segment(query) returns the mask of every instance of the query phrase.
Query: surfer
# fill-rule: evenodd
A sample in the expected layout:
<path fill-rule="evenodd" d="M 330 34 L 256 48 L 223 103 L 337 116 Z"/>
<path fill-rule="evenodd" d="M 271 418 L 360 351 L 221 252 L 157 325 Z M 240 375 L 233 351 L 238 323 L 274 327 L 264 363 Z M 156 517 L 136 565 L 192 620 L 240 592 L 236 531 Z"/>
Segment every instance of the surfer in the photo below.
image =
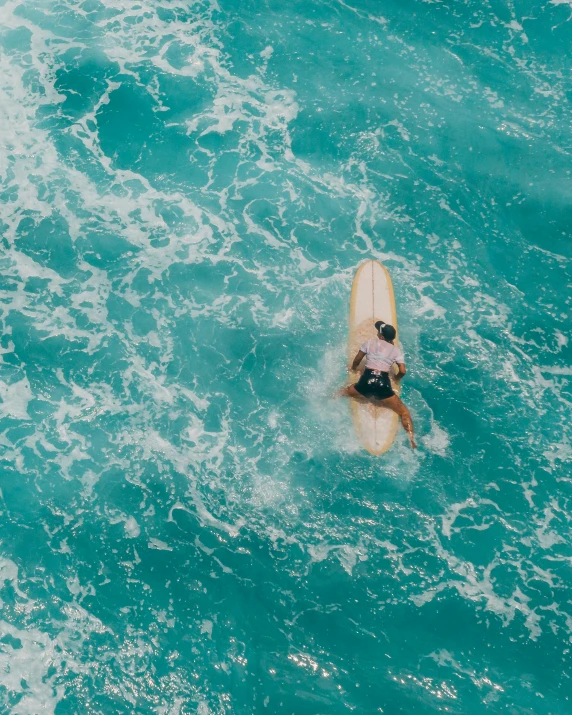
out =
<path fill-rule="evenodd" d="M 338 396 L 346 396 L 358 399 L 373 398 L 380 401 L 381 405 L 397 413 L 405 430 L 408 434 L 412 448 L 416 448 L 413 425 L 409 410 L 393 390 L 390 381 L 389 372 L 395 362 L 398 367 L 398 373 L 393 377 L 397 381 L 401 380 L 406 373 L 403 351 L 393 343 L 396 336 L 395 327 L 378 320 L 375 324 L 378 336 L 365 341 L 356 355 L 352 364 L 348 367 L 348 371 L 357 371 L 362 359 L 366 357 L 365 369 L 358 382 L 339 391 Z"/>

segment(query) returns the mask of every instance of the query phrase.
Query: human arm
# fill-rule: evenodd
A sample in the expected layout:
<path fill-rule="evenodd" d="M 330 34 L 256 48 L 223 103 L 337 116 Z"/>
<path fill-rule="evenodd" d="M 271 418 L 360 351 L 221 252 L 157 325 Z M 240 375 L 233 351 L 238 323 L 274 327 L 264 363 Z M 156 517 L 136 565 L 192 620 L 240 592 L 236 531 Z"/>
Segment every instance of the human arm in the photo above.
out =
<path fill-rule="evenodd" d="M 366 353 L 360 349 L 356 355 L 350 367 L 350 371 L 357 371 L 358 367 Z"/>
<path fill-rule="evenodd" d="M 406 363 L 401 362 L 397 363 L 398 371 L 395 375 L 394 379 L 398 381 L 399 381 L 403 378 L 407 371 L 406 368 L 405 364 Z"/>

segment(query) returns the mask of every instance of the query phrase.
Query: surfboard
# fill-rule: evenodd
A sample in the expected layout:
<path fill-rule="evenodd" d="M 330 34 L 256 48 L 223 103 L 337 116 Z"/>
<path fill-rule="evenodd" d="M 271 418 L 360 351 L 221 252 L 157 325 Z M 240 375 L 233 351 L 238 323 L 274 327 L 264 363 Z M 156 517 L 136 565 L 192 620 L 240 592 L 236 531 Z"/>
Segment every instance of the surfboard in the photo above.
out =
<path fill-rule="evenodd" d="M 354 277 L 350 301 L 348 347 L 348 359 L 351 363 L 363 342 L 377 334 L 374 325 L 378 319 L 393 325 L 398 330 L 396 307 L 392 282 L 389 273 L 382 263 L 370 259 L 359 266 Z M 361 445 L 372 455 L 381 455 L 390 448 L 398 431 L 399 419 L 395 413 L 385 408 L 368 402 L 363 403 L 351 398 L 352 418 L 356 434 Z M 358 371 L 350 373 L 349 385 L 356 383 L 364 369 L 365 358 Z M 392 380 L 393 389 L 398 395 L 400 387 L 399 383 Z M 397 334 L 395 344 L 399 344 Z"/>

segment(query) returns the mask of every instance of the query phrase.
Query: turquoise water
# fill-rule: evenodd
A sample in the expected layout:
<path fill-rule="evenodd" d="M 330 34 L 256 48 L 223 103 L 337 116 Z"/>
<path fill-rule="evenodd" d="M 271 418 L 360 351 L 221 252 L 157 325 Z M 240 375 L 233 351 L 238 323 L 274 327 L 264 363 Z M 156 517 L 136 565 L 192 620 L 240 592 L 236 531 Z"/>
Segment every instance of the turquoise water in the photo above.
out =
<path fill-rule="evenodd" d="M 572 583 L 570 440 L 570 228 L 572 216 L 571 3 L 563 0 L 254 2 L 7 0 L 0 7 L 1 386 L 0 711 L 19 715 L 97 713 L 336 715 L 340 713 L 571 713 Z M 349 290 L 356 266 L 366 258 L 382 259 L 393 275 L 408 369 L 402 395 L 416 420 L 420 449 L 413 453 L 402 432 L 388 455 L 375 459 L 358 448 L 346 404 L 329 397 L 343 379 Z"/>

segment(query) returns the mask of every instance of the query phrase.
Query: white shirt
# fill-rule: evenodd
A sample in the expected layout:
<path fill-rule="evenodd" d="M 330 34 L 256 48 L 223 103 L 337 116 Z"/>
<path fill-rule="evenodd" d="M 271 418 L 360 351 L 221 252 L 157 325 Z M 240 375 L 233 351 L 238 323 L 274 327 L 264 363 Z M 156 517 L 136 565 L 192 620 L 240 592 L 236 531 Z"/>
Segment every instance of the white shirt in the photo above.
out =
<path fill-rule="evenodd" d="M 360 350 L 366 354 L 366 369 L 370 369 L 378 371 L 388 372 L 394 363 L 404 363 L 404 355 L 401 349 L 386 341 L 375 338 L 370 338 L 361 345 Z"/>

